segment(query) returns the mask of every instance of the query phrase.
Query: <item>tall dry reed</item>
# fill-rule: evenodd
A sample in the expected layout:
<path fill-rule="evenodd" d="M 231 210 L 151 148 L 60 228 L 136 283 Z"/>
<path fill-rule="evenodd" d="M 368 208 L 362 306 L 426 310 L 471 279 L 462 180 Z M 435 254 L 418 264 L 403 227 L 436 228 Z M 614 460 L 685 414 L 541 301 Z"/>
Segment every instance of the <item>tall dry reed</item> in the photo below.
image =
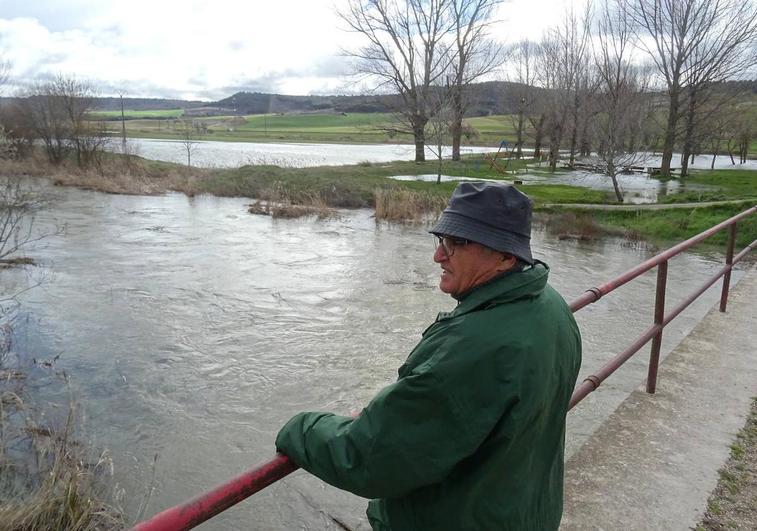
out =
<path fill-rule="evenodd" d="M 447 204 L 447 198 L 443 196 L 421 191 L 417 191 L 395 188 L 378 188 L 374 190 L 375 212 L 376 219 L 391 221 L 414 222 L 425 222 L 435 219 Z"/>
<path fill-rule="evenodd" d="M 6 322 L 0 331 L 0 447 L 0 531 L 94 531 L 124 529 L 127 523 L 119 506 L 122 495 L 114 485 L 112 463 L 108 453 L 95 454 L 77 435 L 80 418 L 73 402 L 69 404 L 65 418 L 57 425 L 42 411 L 29 405 L 29 394 L 26 388 L 27 374 L 22 371 L 9 369 L 6 362 L 11 351 L 10 330 Z M 47 368 L 52 369 L 52 362 L 45 362 Z"/>

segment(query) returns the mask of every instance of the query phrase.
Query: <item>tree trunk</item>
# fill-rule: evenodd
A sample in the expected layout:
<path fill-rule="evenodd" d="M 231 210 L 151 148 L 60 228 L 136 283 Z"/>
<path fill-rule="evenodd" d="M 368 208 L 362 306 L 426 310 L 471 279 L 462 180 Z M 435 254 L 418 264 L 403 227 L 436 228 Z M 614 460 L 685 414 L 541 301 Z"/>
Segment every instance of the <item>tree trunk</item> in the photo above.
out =
<path fill-rule="evenodd" d="M 522 108 L 520 108 L 518 114 L 518 121 L 516 133 L 516 143 L 517 141 L 516 150 L 516 159 L 521 159 L 522 157 L 523 130 L 524 126 L 524 113 Z"/>
<path fill-rule="evenodd" d="M 666 128 L 664 136 L 662 152 L 662 160 L 660 172 L 660 176 L 670 177 L 671 173 L 671 164 L 676 137 L 676 130 L 679 108 L 680 87 L 674 86 L 669 92 L 670 99 L 668 115 Z"/>
<path fill-rule="evenodd" d="M 534 149 L 534 160 L 539 160 L 541 157 L 541 149 L 543 137 L 543 130 L 545 119 L 545 115 L 541 114 L 539 120 L 537 123 L 535 128 Z"/>
<path fill-rule="evenodd" d="M 578 130 L 576 122 L 574 121 L 571 131 L 570 147 L 570 151 L 569 162 L 572 167 L 575 162 L 575 157 L 576 151 Z"/>
<path fill-rule="evenodd" d="M 696 88 L 692 88 L 689 95 L 687 107 L 681 162 L 681 178 L 685 178 L 688 174 L 689 158 L 693 156 L 694 140 L 695 118 L 697 99 L 697 92 Z"/>
<path fill-rule="evenodd" d="M 463 108 L 462 96 L 460 87 L 456 87 L 453 91 L 452 105 L 453 119 L 451 124 L 452 148 L 452 161 L 460 161 L 460 149 L 462 132 Z"/>
<path fill-rule="evenodd" d="M 623 203 L 624 201 L 617 177 L 613 170 L 609 171 L 613 186 L 617 199 L 619 203 Z"/>
<path fill-rule="evenodd" d="M 415 162 L 425 162 L 425 125 L 427 120 L 423 119 L 422 117 L 414 116 L 412 125 L 415 147 Z"/>
<path fill-rule="evenodd" d="M 581 142 L 579 151 L 582 157 L 587 157 L 591 155 L 591 146 L 590 142 L 588 129 L 589 125 L 589 119 L 584 119 L 581 130 Z"/>

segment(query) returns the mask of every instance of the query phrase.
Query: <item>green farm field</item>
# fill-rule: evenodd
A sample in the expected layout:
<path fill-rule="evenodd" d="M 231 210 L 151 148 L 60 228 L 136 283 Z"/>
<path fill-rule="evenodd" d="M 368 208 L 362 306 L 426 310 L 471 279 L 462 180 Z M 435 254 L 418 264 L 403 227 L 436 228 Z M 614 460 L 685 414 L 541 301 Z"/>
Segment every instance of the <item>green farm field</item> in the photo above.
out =
<path fill-rule="evenodd" d="M 203 124 L 205 133 L 196 136 L 201 140 L 277 142 L 372 143 L 412 143 L 412 135 L 394 132 L 398 127 L 395 116 L 388 113 L 352 113 L 348 114 L 276 114 L 237 116 L 194 117 L 193 121 Z M 146 138 L 178 138 L 180 134 L 177 126 L 178 110 L 170 110 L 162 118 L 147 111 L 128 111 L 127 115 L 126 128 L 128 136 Z M 514 140 L 513 121 L 511 116 L 472 117 L 465 121 L 479 133 L 478 138 L 464 139 L 463 143 L 469 145 L 498 145 L 502 139 Z M 120 121 L 108 121 L 105 126 L 115 134 L 120 132 Z M 111 112 L 101 114 L 109 117 L 120 116 L 120 111 L 115 115 Z"/>
<path fill-rule="evenodd" d="M 176 109 L 150 110 L 124 110 L 124 116 L 129 120 L 137 118 L 150 118 L 157 119 L 178 118 L 183 115 L 183 109 L 178 108 Z M 92 113 L 92 116 L 110 119 L 121 119 L 121 110 L 116 110 L 114 111 L 99 111 Z"/>

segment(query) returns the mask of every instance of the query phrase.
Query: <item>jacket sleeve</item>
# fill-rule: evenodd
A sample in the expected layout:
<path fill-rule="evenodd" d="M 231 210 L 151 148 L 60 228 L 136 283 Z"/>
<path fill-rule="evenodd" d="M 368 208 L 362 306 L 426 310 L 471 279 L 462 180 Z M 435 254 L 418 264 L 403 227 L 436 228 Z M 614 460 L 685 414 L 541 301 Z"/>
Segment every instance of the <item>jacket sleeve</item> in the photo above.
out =
<path fill-rule="evenodd" d="M 334 486 L 368 498 L 398 497 L 421 486 L 437 483 L 450 474 L 456 464 L 474 452 L 485 439 L 507 409 L 517 402 L 517 384 L 486 360 L 498 357 L 492 352 L 467 352 L 453 339 L 440 346 L 429 359 L 381 391 L 355 419 L 326 413 L 311 412 L 297 414 L 283 427 L 276 439 L 276 447 L 301 467 Z"/>

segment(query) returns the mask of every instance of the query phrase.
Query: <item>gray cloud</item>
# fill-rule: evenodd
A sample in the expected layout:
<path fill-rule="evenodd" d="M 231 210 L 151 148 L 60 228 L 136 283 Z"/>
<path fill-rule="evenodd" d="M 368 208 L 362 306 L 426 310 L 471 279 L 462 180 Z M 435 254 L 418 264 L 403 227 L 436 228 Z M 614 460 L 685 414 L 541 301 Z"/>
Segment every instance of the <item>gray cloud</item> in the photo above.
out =
<path fill-rule="evenodd" d="M 96 16 L 106 9 L 105 2 L 93 0 L 47 0 L 43 1 L 37 0 L 32 1 L 0 0 L 0 11 L 4 19 L 22 18 L 30 18 L 37 19 L 41 25 L 52 31 L 65 31 L 82 27 L 90 17 Z"/>

